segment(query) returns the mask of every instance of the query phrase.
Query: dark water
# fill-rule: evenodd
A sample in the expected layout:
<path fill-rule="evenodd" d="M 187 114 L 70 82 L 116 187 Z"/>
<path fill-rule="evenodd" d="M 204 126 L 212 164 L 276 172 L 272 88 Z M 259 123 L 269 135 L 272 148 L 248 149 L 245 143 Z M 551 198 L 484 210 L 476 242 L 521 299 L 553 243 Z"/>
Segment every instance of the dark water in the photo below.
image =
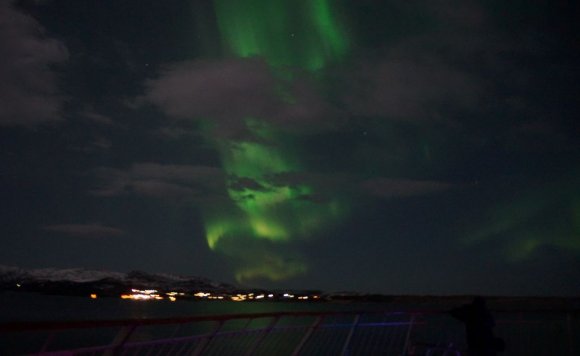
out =
<path fill-rule="evenodd" d="M 351 311 L 384 310 L 393 306 L 376 303 L 341 304 L 336 303 L 296 302 L 239 302 L 217 301 L 141 301 L 123 300 L 119 298 L 101 298 L 94 300 L 87 297 L 52 296 L 45 294 L 11 293 L 0 293 L 0 322 L 23 321 L 53 321 L 90 320 L 128 319 L 143 318 L 161 318 L 250 313 L 288 312 L 305 311 Z"/>
<path fill-rule="evenodd" d="M 215 315 L 310 311 L 314 312 L 327 311 L 360 311 L 383 310 L 387 305 L 376 304 L 353 304 L 301 302 L 239 302 L 217 301 L 141 301 L 123 300 L 119 298 L 101 298 L 94 300 L 86 297 L 49 296 L 37 294 L 15 293 L 0 293 L 0 323 L 13 322 L 62 321 L 102 320 L 123 319 L 147 319 Z M 59 332 L 56 339 L 51 341 L 51 350 L 109 344 L 114 339 L 120 328 L 104 328 L 94 332 L 87 332 L 87 330 Z M 0 355 L 40 351 L 45 340 L 50 337 L 49 332 L 21 332 L 17 333 L 0 333 Z M 159 332 L 165 332 L 164 327 L 140 327 L 138 337 L 145 337 L 149 338 Z M 207 333 L 213 325 L 198 323 L 195 327 L 200 329 L 191 330 L 193 334 Z M 231 322 L 226 326 L 240 329 L 245 327 Z M 265 327 L 269 320 L 258 320 L 265 325 L 253 325 L 257 327 Z M 281 342 L 292 334 L 283 334 Z M 310 324 L 313 318 L 304 322 Z M 293 336 L 300 338 L 300 333 Z"/>
<path fill-rule="evenodd" d="M 35 294 L 13 293 L 0 293 L 0 323 L 13 322 L 93 320 L 157 318 L 185 317 L 192 316 L 255 313 L 311 311 L 387 311 L 418 310 L 417 306 L 374 303 L 363 303 L 351 304 L 329 303 L 242 302 L 206 301 L 146 301 L 142 302 L 109 298 L 101 298 L 94 300 L 84 297 L 47 296 Z M 567 313 L 545 313 L 539 312 L 517 313 L 503 312 L 494 314 L 497 320 L 496 334 L 506 340 L 507 350 L 501 355 L 580 355 L 580 321 L 577 314 Z M 415 327 L 412 338 L 417 342 L 434 343 L 453 343 L 461 348 L 465 348 L 463 326 L 445 314 L 425 316 L 426 325 Z M 0 334 L 0 355 L 16 354 L 14 347 L 29 343 L 32 347 L 33 338 L 26 335 L 17 335 L 20 339 L 9 333 Z M 434 309 L 425 304 L 418 309 Z M 119 330 L 111 330 L 113 336 Z M 36 351 L 42 345 L 35 344 Z"/>

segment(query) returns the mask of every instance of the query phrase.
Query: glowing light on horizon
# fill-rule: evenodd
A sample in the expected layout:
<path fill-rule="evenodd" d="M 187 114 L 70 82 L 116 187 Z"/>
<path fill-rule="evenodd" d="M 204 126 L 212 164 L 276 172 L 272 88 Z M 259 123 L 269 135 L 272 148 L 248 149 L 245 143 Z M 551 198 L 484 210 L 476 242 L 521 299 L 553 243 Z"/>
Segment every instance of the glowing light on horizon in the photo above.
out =
<path fill-rule="evenodd" d="M 123 294 L 121 295 L 121 299 L 139 300 L 164 300 L 164 296 L 159 295 L 157 290 L 149 289 L 151 290 L 145 290 L 131 289 L 132 294 Z"/>

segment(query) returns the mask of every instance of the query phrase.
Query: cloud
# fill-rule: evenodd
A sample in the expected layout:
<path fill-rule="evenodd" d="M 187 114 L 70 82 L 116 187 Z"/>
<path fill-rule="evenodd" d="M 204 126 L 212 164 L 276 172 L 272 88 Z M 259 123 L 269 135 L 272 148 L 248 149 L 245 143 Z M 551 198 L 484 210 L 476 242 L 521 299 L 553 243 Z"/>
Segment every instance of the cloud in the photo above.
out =
<path fill-rule="evenodd" d="M 382 48 L 373 48 L 365 55 L 360 56 L 353 68 L 344 78 L 344 100 L 350 112 L 358 116 L 384 117 L 384 119 L 419 122 L 448 120 L 450 115 L 460 112 L 474 112 L 480 109 L 483 102 L 488 76 L 488 61 L 493 61 L 500 51 L 509 48 L 505 38 L 499 37 L 488 19 L 485 9 L 477 1 L 443 0 L 415 0 L 410 2 L 416 10 L 428 18 L 423 31 L 415 31 L 389 42 Z"/>
<path fill-rule="evenodd" d="M 384 116 L 391 119 L 404 120 L 427 120 L 439 117 L 450 108 L 468 109 L 477 103 L 479 90 L 476 81 L 468 75 L 444 63 L 428 63 L 412 58 L 388 58 L 376 62 L 370 61 L 360 65 L 353 81 L 358 88 L 357 92 L 346 99 L 351 110 L 354 114 L 366 116 Z"/>
<path fill-rule="evenodd" d="M 267 191 L 268 189 L 261 184 L 255 180 L 250 178 L 244 177 L 231 177 L 228 182 L 228 188 L 232 190 L 239 191 L 249 190 L 256 191 Z"/>
<path fill-rule="evenodd" d="M 577 139 L 577 132 L 567 129 L 557 122 L 545 120 L 530 120 L 517 124 L 505 132 L 503 139 L 507 148 L 513 151 L 527 153 L 554 152 L 565 152 L 578 151 L 580 148 L 580 143 Z"/>
<path fill-rule="evenodd" d="M 209 201 L 220 198 L 224 195 L 225 186 L 223 173 L 221 169 L 213 167 L 184 165 L 166 165 L 154 163 L 142 163 L 133 165 L 127 169 L 99 168 L 96 173 L 103 185 L 91 192 L 99 196 L 118 196 L 128 194 L 132 194 L 165 200 L 182 201 L 186 200 Z"/>
<path fill-rule="evenodd" d="M 435 15 L 448 30 L 455 30 L 459 28 L 464 30 L 480 28 L 484 26 L 487 20 L 487 15 L 483 7 L 477 1 L 469 0 L 421 0 L 422 5 L 430 9 L 431 13 Z"/>
<path fill-rule="evenodd" d="M 188 136 L 192 136 L 196 134 L 196 132 L 190 129 L 182 127 L 176 126 L 167 126 L 159 129 L 155 131 L 156 136 L 168 139 L 178 139 L 183 138 Z"/>
<path fill-rule="evenodd" d="M 402 180 L 383 178 L 369 179 L 361 183 L 361 187 L 364 192 L 373 196 L 381 198 L 400 198 L 416 196 L 438 192 L 446 190 L 452 187 L 453 184 L 435 181 L 417 180 Z"/>
<path fill-rule="evenodd" d="M 312 82 L 304 78 L 295 78 L 291 83 L 280 79 L 264 61 L 257 59 L 228 59 L 216 61 L 190 61 L 173 64 L 160 73 L 159 77 L 146 83 L 147 91 L 142 100 L 157 106 L 168 115 L 176 118 L 189 120 L 206 119 L 216 124 L 216 135 L 229 136 L 245 131 L 245 118 L 256 118 L 286 129 L 312 129 L 325 124 L 329 116 L 335 119 L 342 116 L 339 110 L 330 105 Z"/>
<path fill-rule="evenodd" d="M 90 224 L 64 224 L 50 225 L 43 227 L 44 230 L 59 233 L 73 237 L 86 238 L 96 238 L 119 237 L 125 235 L 125 230 L 96 223 Z"/>
<path fill-rule="evenodd" d="M 271 110 L 270 106 L 276 104 L 278 100 L 272 89 L 276 87 L 276 81 L 266 63 L 258 60 L 225 60 L 216 62 L 196 61 L 184 62 L 172 65 L 164 70 L 159 78 L 148 82 L 148 92 L 146 98 L 166 111 L 169 115 L 186 119 L 197 118 L 214 118 L 218 120 L 232 120 L 232 116 L 237 120 L 246 116 L 260 116 Z"/>
<path fill-rule="evenodd" d="M 175 63 L 160 72 L 158 78 L 146 82 L 146 93 L 141 100 L 153 104 L 170 116 L 186 120 L 205 119 L 215 123 L 217 127 L 214 134 L 229 137 L 244 133 L 246 118 L 251 117 L 266 121 L 280 128 L 304 131 L 331 129 L 342 123 L 349 114 L 356 116 L 377 116 L 398 120 L 439 120 L 450 111 L 474 109 L 479 103 L 484 88 L 479 76 L 456 63 L 465 57 L 481 50 L 497 39 L 487 40 L 487 17 L 483 8 L 475 1 L 443 0 L 428 1 L 416 0 L 411 3 L 422 11 L 427 11 L 436 25 L 437 30 L 402 38 L 396 43 L 391 43 L 377 56 L 358 51 L 349 66 L 335 66 L 327 79 L 333 82 L 338 77 L 340 82 L 330 91 L 322 92 L 320 80 L 325 73 L 315 79 L 303 73 L 292 72 L 292 80 L 284 80 L 280 70 L 273 69 L 261 59 L 230 59 L 207 61 L 200 60 Z M 329 96 L 333 91 L 341 91 L 344 105 L 339 108 Z"/>
<path fill-rule="evenodd" d="M 81 114 L 87 119 L 97 124 L 106 126 L 110 126 L 115 124 L 113 120 L 109 117 L 98 113 L 93 111 L 87 111 Z"/>
<path fill-rule="evenodd" d="M 32 125 L 44 122 L 60 120 L 60 113 L 64 100 L 57 87 L 57 78 L 53 66 L 64 63 L 68 57 L 67 50 L 63 43 L 55 39 L 47 37 L 44 28 L 32 17 L 18 10 L 14 5 L 14 1 L 1 1 L 0 6 L 0 78 L 0 125 Z"/>

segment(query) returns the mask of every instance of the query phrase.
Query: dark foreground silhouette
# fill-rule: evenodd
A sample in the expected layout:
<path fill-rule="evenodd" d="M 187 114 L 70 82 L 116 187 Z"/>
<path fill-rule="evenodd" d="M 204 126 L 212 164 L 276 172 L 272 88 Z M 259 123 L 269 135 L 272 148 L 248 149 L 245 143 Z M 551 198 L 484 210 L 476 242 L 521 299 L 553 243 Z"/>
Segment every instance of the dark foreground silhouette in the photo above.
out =
<path fill-rule="evenodd" d="M 469 355 L 474 356 L 493 356 L 505 349 L 505 343 L 503 339 L 494 336 L 493 330 L 495 322 L 490 312 L 487 308 L 484 299 L 480 297 L 475 297 L 471 304 L 464 305 L 458 308 L 452 309 L 449 313 L 455 318 L 461 321 L 465 324 L 466 335 L 466 339 L 468 347 Z"/>

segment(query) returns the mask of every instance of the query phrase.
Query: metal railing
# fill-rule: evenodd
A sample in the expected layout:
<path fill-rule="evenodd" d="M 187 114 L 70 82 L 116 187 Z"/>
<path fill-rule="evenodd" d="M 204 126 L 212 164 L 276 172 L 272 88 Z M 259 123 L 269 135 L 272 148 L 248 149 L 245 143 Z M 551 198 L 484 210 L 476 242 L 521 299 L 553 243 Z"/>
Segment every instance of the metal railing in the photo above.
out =
<path fill-rule="evenodd" d="M 0 325 L 0 333 L 12 341 L 9 352 L 45 355 L 241 355 L 368 355 L 376 354 L 403 355 L 408 348 L 413 327 L 421 324 L 420 315 L 413 313 L 370 312 L 295 312 L 291 313 L 265 313 L 146 320 L 122 320 L 104 321 L 13 323 Z"/>
<path fill-rule="evenodd" d="M 289 312 L 277 313 L 242 314 L 182 318 L 63 322 L 7 323 L 0 325 L 0 354 L 66 355 L 343 355 L 462 355 L 464 334 L 462 325 L 454 321 L 445 314 L 435 312 Z M 505 355 L 575 354 L 575 342 L 578 337 L 578 319 L 571 314 L 538 318 L 512 313 L 508 319 L 499 319 L 496 331 L 500 337 L 507 338 L 508 350 Z M 533 343 L 537 340 L 521 338 L 528 334 L 563 338 L 550 344 L 560 344 L 545 350 Z"/>

